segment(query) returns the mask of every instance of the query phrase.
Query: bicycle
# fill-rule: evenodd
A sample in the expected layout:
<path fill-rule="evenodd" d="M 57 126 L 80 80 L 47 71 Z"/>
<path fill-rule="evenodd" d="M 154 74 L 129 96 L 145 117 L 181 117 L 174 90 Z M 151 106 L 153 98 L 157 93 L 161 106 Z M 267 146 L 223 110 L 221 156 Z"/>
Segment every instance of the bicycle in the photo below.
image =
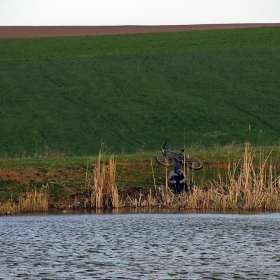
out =
<path fill-rule="evenodd" d="M 184 155 L 185 149 L 183 148 L 179 149 L 179 153 L 171 151 L 166 148 L 167 140 L 162 147 L 162 152 L 157 155 L 156 158 L 157 162 L 162 165 L 167 166 L 171 166 L 173 165 L 175 161 L 180 164 L 184 164 L 191 169 L 198 170 L 202 169 L 203 165 L 201 160 L 196 157 L 191 155 L 185 156 Z"/>

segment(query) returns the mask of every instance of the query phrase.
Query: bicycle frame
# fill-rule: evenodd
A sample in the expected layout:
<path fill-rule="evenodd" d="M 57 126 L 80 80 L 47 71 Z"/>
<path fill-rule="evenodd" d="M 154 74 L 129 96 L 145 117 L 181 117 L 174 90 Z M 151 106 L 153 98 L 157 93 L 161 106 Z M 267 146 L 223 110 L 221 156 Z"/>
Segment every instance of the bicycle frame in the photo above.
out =
<path fill-rule="evenodd" d="M 179 149 L 180 153 L 176 152 L 170 150 L 166 148 L 167 140 L 164 145 L 162 147 L 162 151 L 156 157 L 157 162 L 162 165 L 166 166 L 170 166 L 174 164 L 174 161 L 189 167 L 191 169 L 198 170 L 202 168 L 203 164 L 201 160 L 196 157 L 192 155 L 185 155 L 185 148 Z"/>
<path fill-rule="evenodd" d="M 185 150 L 186 149 L 180 149 L 181 152 L 178 153 L 170 150 L 166 149 L 166 144 L 167 142 L 163 145 L 162 152 L 165 156 L 167 153 L 168 152 L 173 155 L 174 159 L 179 162 L 182 163 L 183 159 L 183 154 Z"/>

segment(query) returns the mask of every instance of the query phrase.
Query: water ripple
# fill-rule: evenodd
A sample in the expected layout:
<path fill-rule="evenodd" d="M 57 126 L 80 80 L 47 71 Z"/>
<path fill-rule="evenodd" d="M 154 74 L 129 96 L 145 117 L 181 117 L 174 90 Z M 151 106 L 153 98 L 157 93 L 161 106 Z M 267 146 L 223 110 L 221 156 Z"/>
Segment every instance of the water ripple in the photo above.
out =
<path fill-rule="evenodd" d="M 181 214 L 128 214 L 108 215 L 55 215 L 33 216 L 0 217 L 0 279 L 134 279 L 280 279 L 280 243 L 279 239 L 280 225 L 280 214 L 249 215 Z"/>

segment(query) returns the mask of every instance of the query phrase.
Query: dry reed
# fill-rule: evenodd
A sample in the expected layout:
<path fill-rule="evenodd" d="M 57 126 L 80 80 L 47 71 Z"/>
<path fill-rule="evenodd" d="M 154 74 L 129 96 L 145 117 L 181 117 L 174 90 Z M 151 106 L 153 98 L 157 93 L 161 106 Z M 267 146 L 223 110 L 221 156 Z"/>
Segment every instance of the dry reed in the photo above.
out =
<path fill-rule="evenodd" d="M 156 183 L 152 160 L 151 161 L 151 166 L 153 177 L 153 188 L 140 190 L 138 193 L 127 194 L 121 202 L 116 183 L 116 161 L 114 155 L 110 156 L 107 164 L 104 159 L 104 155 L 100 150 L 97 162 L 91 170 L 88 166 L 86 173 L 86 194 L 81 204 L 75 199 L 74 204 L 78 207 L 89 208 L 93 209 L 126 207 L 143 208 L 162 208 L 208 210 L 216 210 L 220 211 L 231 210 L 240 210 L 253 211 L 260 210 L 265 211 L 280 210 L 280 176 L 277 177 L 275 167 L 269 161 L 269 155 L 265 157 L 263 151 L 260 151 L 259 156 L 258 163 L 254 163 L 256 156 L 256 152 L 252 150 L 250 144 L 246 142 L 243 158 L 234 163 L 228 162 L 227 175 L 224 179 L 220 174 L 217 180 L 213 180 L 209 182 L 208 186 L 193 186 L 191 192 L 184 192 L 177 196 L 169 187 L 167 179 L 168 175 L 167 166 L 165 170 L 166 179 L 165 184 L 158 187 Z M 12 214 L 24 212 L 44 211 L 48 211 L 49 193 L 49 189 L 46 185 L 40 191 L 34 190 L 21 195 L 18 199 L 11 199 L 7 202 L 0 204 L 0 214 Z M 190 181 L 194 182 L 194 171 L 186 170 L 187 176 Z"/>
<path fill-rule="evenodd" d="M 133 197 L 128 196 L 128 198 L 125 202 L 126 205 L 132 207 L 161 207 L 182 209 L 217 210 L 221 211 L 228 210 L 264 211 L 273 210 L 280 210 L 280 177 L 276 176 L 276 172 L 272 164 L 268 162 L 270 154 L 265 158 L 263 151 L 260 151 L 258 163 L 254 165 L 254 161 L 256 154 L 252 149 L 249 143 L 246 143 L 243 159 L 236 163 L 228 163 L 228 170 L 226 178 L 219 175 L 219 180 L 209 182 L 209 186 L 193 186 L 191 192 L 184 192 L 178 196 L 167 186 L 167 167 L 166 170 L 166 183 L 157 189 L 155 181 L 154 182 L 154 192 L 148 193 L 146 202 L 140 191 L 140 195 Z M 187 177 L 194 181 L 194 171 L 187 171 Z M 154 172 L 152 166 L 152 174 Z"/>
<path fill-rule="evenodd" d="M 280 210 L 280 187 L 279 189 L 280 176 L 277 177 L 272 163 L 268 163 L 269 155 L 265 158 L 262 150 L 260 152 L 258 164 L 254 164 L 254 160 L 256 157 L 256 152 L 252 150 L 250 144 L 246 143 L 243 159 L 238 163 L 228 163 L 228 167 L 227 178 L 222 179 L 221 175 L 219 181 L 212 181 L 209 188 L 199 191 L 200 188 L 195 188 L 193 196 L 200 200 L 204 200 L 203 204 L 196 202 L 193 206 L 200 209 L 229 210 L 244 210 L 248 211 L 269 210 Z"/>
<path fill-rule="evenodd" d="M 5 202 L 0 204 L 0 214 L 3 215 L 9 215 L 26 212 L 44 212 L 48 211 L 49 207 L 49 187 L 47 186 L 43 186 L 38 192 L 36 188 L 34 190 L 27 192 L 21 195 L 19 198 L 15 199 L 11 197 L 8 201 Z"/>
<path fill-rule="evenodd" d="M 108 163 L 103 162 L 104 154 L 100 150 L 98 158 L 97 163 L 94 167 L 91 173 L 88 170 L 86 173 L 86 181 L 88 185 L 87 187 L 89 198 L 85 199 L 84 204 L 84 208 L 102 208 L 106 207 L 111 208 L 119 208 L 119 197 L 117 188 L 116 183 L 116 161 L 114 155 L 110 156 Z"/>

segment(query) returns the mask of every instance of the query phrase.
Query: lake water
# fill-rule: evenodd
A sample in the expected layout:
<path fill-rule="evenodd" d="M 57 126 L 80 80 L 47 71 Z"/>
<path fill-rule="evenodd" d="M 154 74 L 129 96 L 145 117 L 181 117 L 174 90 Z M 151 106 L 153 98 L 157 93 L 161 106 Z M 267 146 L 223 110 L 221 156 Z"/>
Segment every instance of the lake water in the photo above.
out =
<path fill-rule="evenodd" d="M 0 279 L 131 279 L 280 279 L 280 213 L 243 215 L 235 214 L 199 214 L 177 213 L 130 213 L 128 214 L 59 214 L 12 216 L 0 217 Z"/>

